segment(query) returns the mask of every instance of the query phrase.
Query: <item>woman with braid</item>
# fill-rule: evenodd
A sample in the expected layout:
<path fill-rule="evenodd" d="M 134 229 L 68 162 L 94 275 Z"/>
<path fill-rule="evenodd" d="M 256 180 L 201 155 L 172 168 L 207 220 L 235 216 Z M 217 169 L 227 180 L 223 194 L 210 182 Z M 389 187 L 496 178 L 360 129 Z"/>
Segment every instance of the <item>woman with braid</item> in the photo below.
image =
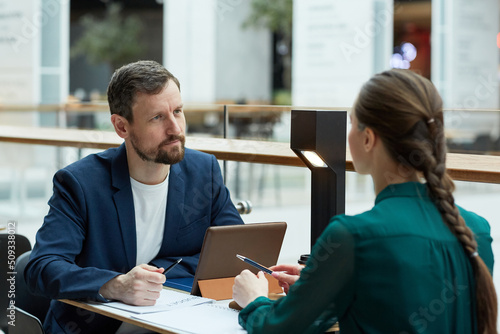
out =
<path fill-rule="evenodd" d="M 257 276 L 245 270 L 236 277 L 233 293 L 234 300 L 243 308 L 239 316 L 240 324 L 251 333 L 322 333 L 338 320 L 341 334 L 360 333 L 454 333 L 496 333 L 497 301 L 492 279 L 493 257 L 489 224 L 485 219 L 456 205 L 452 193 L 455 187 L 445 168 L 446 150 L 443 123 L 442 101 L 436 89 L 430 81 L 408 70 L 392 70 L 376 75 L 362 87 L 350 117 L 352 126 L 349 135 L 349 144 L 355 169 L 358 173 L 372 175 L 376 195 L 375 206 L 369 211 L 354 216 L 340 215 L 334 217 L 314 246 L 309 259 L 304 268 L 297 265 L 275 265 L 273 276 L 280 281 L 287 295 L 279 300 L 269 300 L 266 279 L 261 271 Z"/>

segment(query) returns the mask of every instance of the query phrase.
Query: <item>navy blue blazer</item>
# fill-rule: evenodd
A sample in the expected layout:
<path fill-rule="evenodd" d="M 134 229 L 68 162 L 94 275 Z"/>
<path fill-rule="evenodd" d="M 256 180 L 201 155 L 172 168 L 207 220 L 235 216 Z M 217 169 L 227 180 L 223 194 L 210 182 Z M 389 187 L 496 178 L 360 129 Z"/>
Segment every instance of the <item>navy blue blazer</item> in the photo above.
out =
<path fill-rule="evenodd" d="M 36 237 L 36 243 L 25 271 L 27 284 L 33 292 L 54 299 L 43 325 L 48 333 L 113 333 L 119 326 L 121 322 L 82 310 L 54 300 L 62 299 L 103 300 L 98 292 L 102 285 L 119 274 L 126 273 L 136 265 L 136 234 L 134 207 L 125 144 L 118 148 L 109 149 L 101 153 L 90 155 L 58 171 L 53 178 L 54 192 L 49 202 L 50 209 Z M 229 192 L 223 183 L 219 164 L 213 156 L 186 148 L 185 157 L 180 163 L 171 166 L 170 172 L 163 243 L 158 255 L 150 264 L 165 268 L 180 256 L 184 260 L 169 273 L 169 278 L 194 276 L 206 228 L 213 225 L 243 224 L 241 218 L 230 198 Z"/>

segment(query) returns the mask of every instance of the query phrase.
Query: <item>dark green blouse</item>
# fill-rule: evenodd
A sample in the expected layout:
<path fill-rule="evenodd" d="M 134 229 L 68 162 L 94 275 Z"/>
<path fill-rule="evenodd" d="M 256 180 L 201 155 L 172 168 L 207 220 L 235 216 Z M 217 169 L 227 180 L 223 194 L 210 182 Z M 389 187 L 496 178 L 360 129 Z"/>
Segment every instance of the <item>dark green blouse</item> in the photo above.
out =
<path fill-rule="evenodd" d="M 377 197 L 373 209 L 355 216 L 340 215 L 333 218 L 312 249 L 311 256 L 298 281 L 291 287 L 287 296 L 275 302 L 260 296 L 240 312 L 239 319 L 241 325 L 251 333 L 323 333 L 338 319 L 342 334 L 355 333 L 454 333 L 476 333 L 476 326 L 473 271 L 470 262 L 461 245 L 442 220 L 440 213 L 427 194 L 427 188 L 425 184 L 411 182 L 387 186 Z M 479 253 L 491 272 L 494 266 L 489 223 L 479 215 L 460 209 L 461 215 L 475 234 L 479 247 Z"/>

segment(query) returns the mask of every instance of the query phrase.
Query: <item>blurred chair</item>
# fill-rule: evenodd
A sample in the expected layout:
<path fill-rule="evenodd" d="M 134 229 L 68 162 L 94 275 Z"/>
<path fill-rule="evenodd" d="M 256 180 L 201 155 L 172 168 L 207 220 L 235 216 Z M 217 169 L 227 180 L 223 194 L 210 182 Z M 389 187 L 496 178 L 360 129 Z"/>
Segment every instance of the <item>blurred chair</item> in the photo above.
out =
<path fill-rule="evenodd" d="M 490 135 L 488 134 L 481 134 L 476 137 L 474 142 L 472 145 L 472 150 L 475 151 L 483 153 L 488 153 L 495 150 L 495 144 Z"/>
<path fill-rule="evenodd" d="M 495 152 L 500 152 L 500 136 L 495 140 L 494 144 L 494 148 Z"/>
<path fill-rule="evenodd" d="M 15 308 L 16 316 L 15 326 L 9 326 L 9 330 L 8 334 L 44 334 L 43 327 L 39 319 L 25 311 L 17 307 Z"/>
<path fill-rule="evenodd" d="M 262 140 L 271 140 L 274 135 L 274 128 L 275 124 L 281 121 L 281 113 L 273 112 L 269 113 L 243 114 L 229 112 L 230 123 L 235 129 L 235 138 L 239 139 Z M 250 201 L 254 200 L 253 191 L 254 186 L 257 185 L 258 199 L 262 200 L 264 195 L 265 181 L 267 165 L 261 163 L 261 174 L 257 182 L 254 178 L 254 170 L 255 164 L 252 163 L 248 164 L 248 172 L 245 173 L 248 179 L 248 192 L 247 196 L 242 196 L 240 181 L 240 162 L 236 162 L 235 177 L 235 184 L 234 197 L 237 198 L 247 197 Z M 273 177 L 276 205 L 281 206 L 281 189 L 280 174 L 278 166 L 269 165 L 269 167 L 274 168 L 275 172 Z"/>
<path fill-rule="evenodd" d="M 45 297 L 33 294 L 29 290 L 25 281 L 24 272 L 30 256 L 31 250 L 18 257 L 15 268 L 16 276 L 16 294 L 15 298 L 16 302 L 15 305 L 30 314 L 42 321 L 44 321 L 45 317 L 50 305 L 50 299 Z"/>
<path fill-rule="evenodd" d="M 29 240 L 24 236 L 19 234 L 1 233 L 0 236 L 0 261 L 0 308 L 2 311 L 2 316 L 0 316 L 0 329 L 7 333 L 8 323 L 8 318 L 6 317 L 10 300 L 9 295 L 10 288 L 15 269 L 13 268 L 14 262 L 20 255 L 31 250 L 31 245 Z M 9 254 L 9 240 L 11 241 L 10 246 L 11 246 Z M 15 292 L 17 295 L 17 283 Z"/>

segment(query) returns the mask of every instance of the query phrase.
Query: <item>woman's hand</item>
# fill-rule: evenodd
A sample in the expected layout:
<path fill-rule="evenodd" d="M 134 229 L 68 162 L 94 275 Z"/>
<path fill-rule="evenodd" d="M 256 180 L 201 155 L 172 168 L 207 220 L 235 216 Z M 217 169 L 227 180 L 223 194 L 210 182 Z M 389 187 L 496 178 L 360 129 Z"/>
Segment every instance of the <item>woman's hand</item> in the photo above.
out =
<path fill-rule="evenodd" d="M 285 265 L 278 265 L 270 267 L 269 269 L 273 270 L 272 276 L 279 281 L 279 285 L 283 288 L 285 293 L 288 293 L 289 287 L 295 283 L 299 279 L 300 275 L 300 271 L 302 270 L 303 266 L 299 265 L 289 265 L 283 264 Z"/>
<path fill-rule="evenodd" d="M 243 270 L 240 274 L 236 276 L 234 285 L 233 286 L 233 298 L 240 307 L 244 308 L 251 302 L 257 298 L 261 296 L 268 297 L 268 282 L 266 278 L 265 279 L 265 274 L 261 271 L 258 272 L 257 276 L 248 270 Z"/>

